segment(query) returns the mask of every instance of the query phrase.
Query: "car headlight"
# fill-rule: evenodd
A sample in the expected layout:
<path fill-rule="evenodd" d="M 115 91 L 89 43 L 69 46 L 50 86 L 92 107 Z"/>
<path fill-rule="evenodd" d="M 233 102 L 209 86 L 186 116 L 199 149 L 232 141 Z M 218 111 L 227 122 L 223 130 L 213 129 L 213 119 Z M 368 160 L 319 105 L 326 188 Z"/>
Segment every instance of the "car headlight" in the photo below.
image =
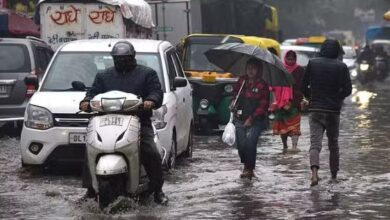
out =
<path fill-rule="evenodd" d="M 226 93 L 230 93 L 233 92 L 233 86 L 230 84 L 228 84 L 224 86 L 224 89 Z"/>
<path fill-rule="evenodd" d="M 360 70 L 365 71 L 369 69 L 369 64 L 360 64 L 359 68 L 360 66 Z"/>
<path fill-rule="evenodd" d="M 206 99 L 202 99 L 200 102 L 200 107 L 203 109 L 207 109 L 209 105 L 209 101 Z"/>
<path fill-rule="evenodd" d="M 165 120 L 165 116 L 167 113 L 167 107 L 168 106 L 164 105 L 162 106 L 156 110 L 153 110 L 153 114 L 151 118 L 152 122 L 154 125 L 156 129 L 162 129 L 166 127 L 167 123 Z"/>
<path fill-rule="evenodd" d="M 50 128 L 53 127 L 53 119 L 52 115 L 50 111 L 42 107 L 40 107 L 33 105 L 28 105 L 27 109 L 26 110 L 26 114 L 27 114 L 25 123 L 26 127 L 32 128 L 34 129 L 45 130 Z"/>

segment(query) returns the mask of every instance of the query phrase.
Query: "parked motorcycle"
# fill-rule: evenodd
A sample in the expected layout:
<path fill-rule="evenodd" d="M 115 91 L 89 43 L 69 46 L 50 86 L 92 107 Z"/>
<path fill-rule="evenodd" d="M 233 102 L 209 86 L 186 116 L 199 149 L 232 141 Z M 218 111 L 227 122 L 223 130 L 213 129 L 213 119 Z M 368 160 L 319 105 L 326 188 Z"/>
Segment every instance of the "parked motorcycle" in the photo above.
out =
<path fill-rule="evenodd" d="M 95 116 L 91 118 L 87 128 L 87 139 L 86 144 L 88 164 L 92 179 L 92 185 L 98 196 L 98 202 L 101 208 L 105 207 L 120 196 L 127 196 L 138 195 L 147 190 L 148 180 L 146 173 L 140 163 L 140 120 L 137 114 L 140 110 L 142 103 L 142 99 L 133 94 L 117 91 L 111 91 L 95 96 L 90 102 L 91 110 L 95 112 Z M 158 148 L 163 148 L 159 144 Z M 166 151 L 162 154 L 166 155 Z"/>

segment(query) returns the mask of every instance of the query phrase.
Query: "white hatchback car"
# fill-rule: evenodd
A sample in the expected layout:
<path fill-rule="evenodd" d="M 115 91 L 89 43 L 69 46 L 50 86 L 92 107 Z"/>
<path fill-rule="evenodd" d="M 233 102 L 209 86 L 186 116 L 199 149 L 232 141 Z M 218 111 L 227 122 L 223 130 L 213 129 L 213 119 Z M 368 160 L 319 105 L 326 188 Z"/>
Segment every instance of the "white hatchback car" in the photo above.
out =
<path fill-rule="evenodd" d="M 91 114 L 76 114 L 79 110 L 79 102 L 85 97 L 85 91 L 80 92 L 72 87 L 72 82 L 81 81 L 89 88 L 92 84 L 96 74 L 114 65 L 110 52 L 113 45 L 120 39 L 107 39 L 105 40 L 81 40 L 68 43 L 59 48 L 50 63 L 38 91 L 32 97 L 26 109 L 21 137 L 21 152 L 23 165 L 43 165 L 52 162 L 63 162 L 82 161 L 85 148 L 86 128 Z M 177 155 L 184 153 L 188 156 L 192 156 L 193 113 L 192 108 L 192 89 L 185 76 L 180 62 L 174 47 L 167 41 L 128 39 L 135 46 L 137 63 L 153 68 L 158 74 L 164 93 L 163 106 L 153 112 L 152 120 L 156 128 L 161 143 L 167 150 L 167 163 L 169 167 L 174 167 Z M 187 81 L 187 85 L 183 86 L 183 80 Z"/>

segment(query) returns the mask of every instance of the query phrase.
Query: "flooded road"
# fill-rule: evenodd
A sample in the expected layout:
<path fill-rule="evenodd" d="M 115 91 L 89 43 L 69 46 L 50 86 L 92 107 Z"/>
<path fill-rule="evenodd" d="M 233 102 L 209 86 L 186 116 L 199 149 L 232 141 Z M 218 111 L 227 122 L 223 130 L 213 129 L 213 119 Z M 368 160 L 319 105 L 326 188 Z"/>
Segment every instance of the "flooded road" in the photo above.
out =
<path fill-rule="evenodd" d="M 310 176 L 308 155 L 309 143 L 309 134 L 307 117 L 303 117 L 302 126 L 302 135 L 299 142 L 300 152 L 283 152 L 280 139 L 267 131 L 262 137 L 257 155 L 256 180 L 246 181 L 239 179 L 241 168 L 236 150 L 220 143 L 220 136 L 195 136 L 193 159 L 180 161 L 177 169 L 166 175 L 164 190 L 170 199 L 169 205 L 165 207 L 158 206 L 153 203 L 130 205 L 129 208 L 114 214 L 107 214 L 99 210 L 97 204 L 92 201 L 79 204 L 78 200 L 86 191 L 80 187 L 81 183 L 80 176 L 73 171 L 57 174 L 34 175 L 21 168 L 18 138 L 1 137 L 0 149 L 0 219 L 153 219 L 315 219 L 390 219 L 390 166 L 389 162 L 390 148 L 389 138 L 390 130 L 390 91 L 388 83 L 354 89 L 354 93 L 346 102 L 341 118 L 340 149 L 341 159 L 340 164 L 339 183 L 335 184 L 330 183 L 330 173 L 328 165 L 328 153 L 326 140 L 321 155 L 320 185 L 310 189 Z"/>

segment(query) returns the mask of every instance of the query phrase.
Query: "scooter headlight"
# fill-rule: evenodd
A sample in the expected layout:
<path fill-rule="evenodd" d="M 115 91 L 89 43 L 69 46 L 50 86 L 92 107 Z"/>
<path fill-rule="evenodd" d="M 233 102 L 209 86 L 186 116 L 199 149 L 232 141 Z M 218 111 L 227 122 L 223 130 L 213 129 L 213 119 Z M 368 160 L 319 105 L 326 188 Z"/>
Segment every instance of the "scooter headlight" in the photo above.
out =
<path fill-rule="evenodd" d="M 354 70 L 351 70 L 351 77 L 355 77 L 353 78 L 357 77 L 358 73 L 357 73 L 356 69 L 352 69 Z"/>
<path fill-rule="evenodd" d="M 26 127 L 32 128 L 34 129 L 45 130 L 50 128 L 53 127 L 53 118 L 51 112 L 45 108 L 33 105 L 28 105 L 27 109 L 26 110 L 26 119 L 25 123 Z"/>
<path fill-rule="evenodd" d="M 233 86 L 230 84 L 228 84 L 224 86 L 224 90 L 226 93 L 230 93 L 233 92 Z"/>
<path fill-rule="evenodd" d="M 200 107 L 203 109 L 207 109 L 209 106 L 209 101 L 206 99 L 202 99 L 200 102 Z"/>
<path fill-rule="evenodd" d="M 360 64 L 359 68 L 360 66 L 360 70 L 365 71 L 367 71 L 369 68 L 369 64 Z"/>
<path fill-rule="evenodd" d="M 123 109 L 123 105 L 125 101 L 125 98 L 112 98 L 114 99 L 108 98 L 102 98 L 101 101 L 102 109 L 106 112 L 112 112 L 119 111 Z"/>

